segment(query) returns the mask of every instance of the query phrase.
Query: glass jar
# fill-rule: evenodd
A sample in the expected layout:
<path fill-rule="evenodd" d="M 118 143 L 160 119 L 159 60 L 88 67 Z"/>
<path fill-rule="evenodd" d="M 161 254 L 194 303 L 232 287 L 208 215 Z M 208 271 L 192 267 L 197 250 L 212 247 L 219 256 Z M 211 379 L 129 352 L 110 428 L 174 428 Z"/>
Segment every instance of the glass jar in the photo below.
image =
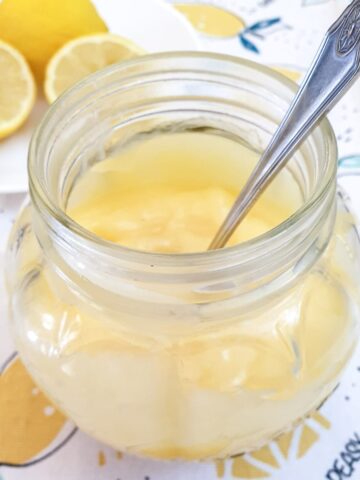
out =
<path fill-rule="evenodd" d="M 262 236 L 227 249 L 193 254 L 154 254 L 131 250 L 98 238 L 66 216 L 67 201 L 76 182 L 92 165 L 105 159 L 121 145 L 154 132 L 183 131 L 209 132 L 237 139 L 259 151 L 264 149 L 293 96 L 297 86 L 266 67 L 228 56 L 199 53 L 178 53 L 147 56 L 98 72 L 70 90 L 51 107 L 34 136 L 29 155 L 30 201 L 24 206 L 10 236 L 6 277 L 10 293 L 13 329 L 19 353 L 36 382 L 81 429 L 120 450 L 157 458 L 220 458 L 257 448 L 317 408 L 337 386 L 340 374 L 356 345 L 359 296 L 356 280 L 359 276 L 359 244 L 353 220 L 336 187 L 337 152 L 334 135 L 326 119 L 317 127 L 288 164 L 286 171 L 301 193 L 304 205 L 286 221 Z"/>

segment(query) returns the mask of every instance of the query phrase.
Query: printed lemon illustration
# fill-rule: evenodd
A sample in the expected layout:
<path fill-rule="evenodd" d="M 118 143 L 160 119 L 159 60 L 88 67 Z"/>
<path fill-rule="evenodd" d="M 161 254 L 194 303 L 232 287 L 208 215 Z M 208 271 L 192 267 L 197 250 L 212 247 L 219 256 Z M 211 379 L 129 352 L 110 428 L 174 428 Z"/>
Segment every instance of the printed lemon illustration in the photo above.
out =
<path fill-rule="evenodd" d="M 67 424 L 67 420 L 49 401 L 39 390 L 27 372 L 19 358 L 15 356 L 6 366 L 0 376 L 0 464 L 19 466 L 30 462 L 40 455 L 49 456 L 51 450 L 57 450 L 69 437 L 69 431 L 73 431 L 73 427 Z"/>
<path fill-rule="evenodd" d="M 49 63 L 46 72 L 46 78 L 44 87 L 46 97 L 51 104 L 63 91 L 88 75 L 95 72 L 100 69 L 113 64 L 136 56 L 145 52 L 142 49 L 129 40 L 120 36 L 107 33 L 80 37 L 65 44 L 53 57 Z"/>
<path fill-rule="evenodd" d="M 189 1 L 185 3 L 180 2 L 174 4 L 175 8 L 181 13 L 185 15 L 195 29 L 207 35 L 224 39 L 237 38 L 242 48 L 253 54 L 260 54 L 261 46 L 261 42 L 274 32 L 280 28 L 284 28 L 281 17 L 275 17 L 262 19 L 252 24 L 246 24 L 245 20 L 233 12 L 217 6 Z"/>
<path fill-rule="evenodd" d="M 107 27 L 98 14 L 90 0 L 1 0 L 0 5 L 0 38 L 16 47 L 27 59 L 37 79 L 42 80 L 46 65 L 53 54 L 66 42 L 80 36 L 94 33 L 107 32 Z"/>
<path fill-rule="evenodd" d="M 0 41 L 0 139 L 4 138 L 16 131 L 27 119 L 31 111 L 35 101 L 36 89 L 34 79 L 29 67 L 25 59 L 20 52 L 5 42 Z"/>
<path fill-rule="evenodd" d="M 304 457 L 309 450 L 317 443 L 320 438 L 320 431 L 324 429 L 328 430 L 331 426 L 330 422 L 322 415 L 317 411 L 307 420 L 295 430 L 282 435 L 275 441 L 257 451 L 230 460 L 231 464 L 230 470 L 232 478 L 244 480 L 251 479 L 259 479 L 273 478 L 272 476 L 281 470 L 283 465 L 287 462 L 290 457 L 297 459 Z M 224 478 L 226 471 L 226 461 L 216 461 L 215 466 L 218 478 Z"/>
<path fill-rule="evenodd" d="M 222 8 L 213 5 L 190 3 L 175 3 L 175 8 L 187 17 L 187 18 L 198 31 L 210 35 L 221 37 L 229 37 L 237 35 L 245 26 L 244 20 L 232 13 Z"/>

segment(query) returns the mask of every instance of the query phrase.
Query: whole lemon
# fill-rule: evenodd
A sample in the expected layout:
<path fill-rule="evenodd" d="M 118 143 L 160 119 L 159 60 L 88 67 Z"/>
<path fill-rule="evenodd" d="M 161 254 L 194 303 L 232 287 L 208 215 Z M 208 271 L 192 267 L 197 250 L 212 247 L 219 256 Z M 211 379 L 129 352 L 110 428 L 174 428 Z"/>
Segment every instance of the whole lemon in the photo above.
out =
<path fill-rule="evenodd" d="M 39 81 L 43 80 L 46 65 L 55 52 L 67 41 L 80 36 L 94 33 L 107 32 L 107 27 L 98 14 L 95 8 L 89 0 L 0 0 L 0 39 L 4 40 L 16 47 L 27 59 L 36 77 Z"/>

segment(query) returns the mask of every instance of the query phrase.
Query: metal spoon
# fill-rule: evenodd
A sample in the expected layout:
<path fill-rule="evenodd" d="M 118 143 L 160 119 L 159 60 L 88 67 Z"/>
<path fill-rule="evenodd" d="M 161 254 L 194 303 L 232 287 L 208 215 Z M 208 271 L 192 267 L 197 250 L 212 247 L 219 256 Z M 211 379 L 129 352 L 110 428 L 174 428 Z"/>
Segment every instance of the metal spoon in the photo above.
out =
<path fill-rule="evenodd" d="M 344 94 L 360 72 L 360 0 L 354 0 L 330 28 L 327 33 L 308 73 L 302 83 L 284 118 L 239 195 L 225 220 L 212 241 L 209 249 L 218 249 L 225 245 L 239 224 L 246 215 L 259 196 L 275 176 L 286 164 L 298 146 L 316 124 L 334 105 Z"/>

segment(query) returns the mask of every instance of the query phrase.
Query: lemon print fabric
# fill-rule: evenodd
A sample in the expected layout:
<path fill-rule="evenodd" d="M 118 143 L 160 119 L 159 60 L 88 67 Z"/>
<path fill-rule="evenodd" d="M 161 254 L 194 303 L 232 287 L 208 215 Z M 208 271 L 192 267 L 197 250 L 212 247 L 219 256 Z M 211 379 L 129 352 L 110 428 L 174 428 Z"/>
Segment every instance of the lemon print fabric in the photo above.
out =
<path fill-rule="evenodd" d="M 221 479 L 230 476 L 230 478 L 243 480 L 254 479 L 275 479 L 277 474 L 283 470 L 290 458 L 299 460 L 305 456 L 308 452 L 320 439 L 320 432 L 330 429 L 331 425 L 329 421 L 319 412 L 314 412 L 305 422 L 295 429 L 284 434 L 274 441 L 260 449 L 251 453 L 236 457 L 229 461 L 223 460 L 215 462 L 215 469 L 217 478 Z"/>
<path fill-rule="evenodd" d="M 90 0 L 1 0 L 0 5 L 0 39 L 9 43 L 19 50 L 28 61 L 37 79 L 42 81 L 46 65 L 54 53 L 66 42 L 74 38 L 88 34 L 106 32 L 108 28 L 98 14 Z"/>
<path fill-rule="evenodd" d="M 29 375 L 19 358 L 15 355 L 4 365 L 0 375 L 0 466 L 23 466 L 35 463 L 49 456 L 69 440 L 75 432 L 74 427 L 68 423 L 66 417 L 55 408 L 38 388 Z"/>
<path fill-rule="evenodd" d="M 230 12 L 216 6 L 203 4 L 189 3 L 179 3 L 175 5 L 176 9 L 186 16 L 195 29 L 203 33 L 214 36 L 223 37 L 236 36 L 245 26 L 245 22 L 241 18 Z"/>
<path fill-rule="evenodd" d="M 199 3 L 195 0 L 192 2 L 177 2 L 173 5 L 179 12 L 186 16 L 195 29 L 200 32 L 209 36 L 220 39 L 238 38 L 239 43 L 245 50 L 259 55 L 261 48 L 260 43 L 265 40 L 267 36 L 272 34 L 274 29 L 283 28 L 282 22 L 280 17 L 275 17 L 262 19 L 253 23 L 246 22 L 244 18 L 222 7 L 203 3 Z"/>

